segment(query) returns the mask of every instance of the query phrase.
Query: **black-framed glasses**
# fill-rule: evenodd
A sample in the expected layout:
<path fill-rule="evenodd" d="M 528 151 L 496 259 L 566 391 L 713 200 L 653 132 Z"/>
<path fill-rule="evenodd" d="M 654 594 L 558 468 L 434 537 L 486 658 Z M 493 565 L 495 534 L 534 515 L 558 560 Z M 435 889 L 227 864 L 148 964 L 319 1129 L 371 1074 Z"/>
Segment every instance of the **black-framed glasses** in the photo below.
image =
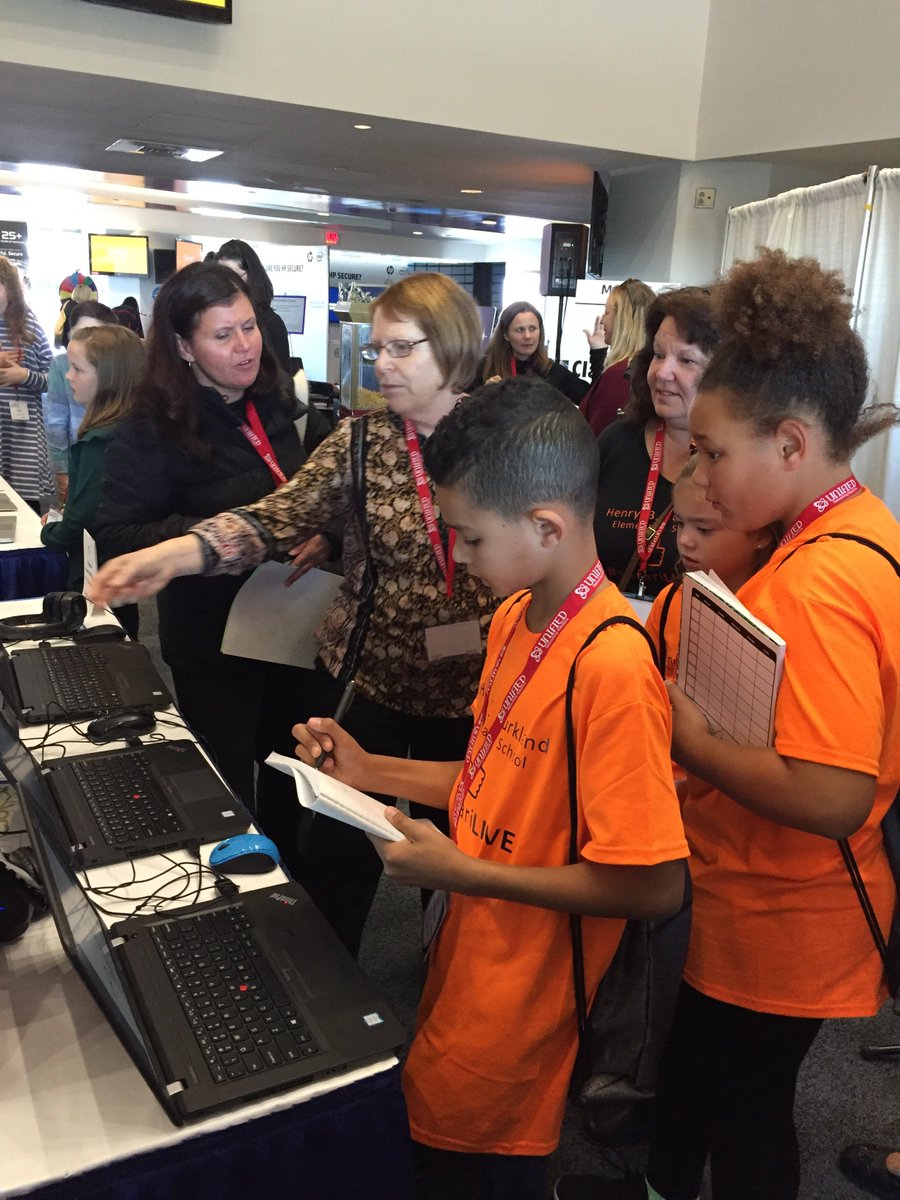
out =
<path fill-rule="evenodd" d="M 365 362 L 374 363 L 378 358 L 382 350 L 392 359 L 409 357 L 414 347 L 428 341 L 427 337 L 413 341 L 402 339 L 392 340 L 382 345 L 375 343 L 366 344 L 360 350 L 361 357 Z"/>

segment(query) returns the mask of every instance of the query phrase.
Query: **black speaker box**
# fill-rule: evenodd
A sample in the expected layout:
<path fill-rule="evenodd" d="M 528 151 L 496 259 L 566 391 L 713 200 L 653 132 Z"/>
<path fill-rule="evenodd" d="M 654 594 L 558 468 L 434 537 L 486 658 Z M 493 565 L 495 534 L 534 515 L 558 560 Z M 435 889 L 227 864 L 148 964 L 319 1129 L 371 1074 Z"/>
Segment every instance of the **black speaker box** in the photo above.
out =
<path fill-rule="evenodd" d="M 543 296 L 571 296 L 575 294 L 577 279 L 585 277 L 588 239 L 588 227 L 580 224 L 553 223 L 545 226 L 543 231 L 541 261 L 540 291 Z"/>
<path fill-rule="evenodd" d="M 153 259 L 154 279 L 157 284 L 161 284 L 176 271 L 176 251 L 172 249 L 154 249 L 152 253 Z"/>

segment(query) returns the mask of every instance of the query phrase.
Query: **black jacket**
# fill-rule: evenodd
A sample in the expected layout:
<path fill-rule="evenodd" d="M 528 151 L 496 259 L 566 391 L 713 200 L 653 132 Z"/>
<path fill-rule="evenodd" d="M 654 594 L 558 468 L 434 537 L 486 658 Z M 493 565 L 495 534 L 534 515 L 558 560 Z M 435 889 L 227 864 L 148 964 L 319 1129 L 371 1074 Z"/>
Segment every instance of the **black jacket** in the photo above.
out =
<path fill-rule="evenodd" d="M 96 526 L 100 561 L 185 534 L 198 520 L 254 501 L 273 491 L 274 481 L 267 467 L 240 429 L 244 405 L 228 406 L 214 389 L 202 388 L 196 393 L 200 411 L 199 436 L 213 447 L 208 460 L 193 458 L 161 439 L 148 422 L 132 417 L 119 424 L 107 454 L 107 472 Z M 160 642 L 163 656 L 171 666 L 202 670 L 222 663 L 219 648 L 232 599 L 248 576 L 208 578 L 185 577 L 173 580 L 158 597 Z M 253 396 L 280 468 L 290 479 L 307 456 L 297 437 L 293 399 L 274 396 Z"/>

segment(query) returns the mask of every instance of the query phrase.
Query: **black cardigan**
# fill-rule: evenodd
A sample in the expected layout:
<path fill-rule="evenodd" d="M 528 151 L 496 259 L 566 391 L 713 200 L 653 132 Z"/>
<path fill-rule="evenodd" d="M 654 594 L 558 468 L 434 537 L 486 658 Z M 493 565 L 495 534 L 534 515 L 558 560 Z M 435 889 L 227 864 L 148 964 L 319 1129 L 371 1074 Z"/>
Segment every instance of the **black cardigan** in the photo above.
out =
<path fill-rule="evenodd" d="M 107 454 L 107 473 L 96 525 L 100 561 L 182 535 L 199 520 L 237 506 L 246 505 L 270 493 L 275 486 L 271 473 L 240 429 L 244 405 L 227 405 L 213 388 L 199 388 L 196 396 L 199 409 L 199 436 L 213 448 L 208 460 L 193 458 L 163 439 L 148 422 L 132 417 L 119 424 Z M 208 578 L 175 578 L 158 597 L 160 642 L 163 657 L 170 665 L 187 669 L 206 669 L 223 664 L 219 648 L 231 603 L 247 576 Z M 281 470 L 290 478 L 307 458 L 293 423 L 296 415 L 292 398 L 270 395 L 253 397 Z"/>

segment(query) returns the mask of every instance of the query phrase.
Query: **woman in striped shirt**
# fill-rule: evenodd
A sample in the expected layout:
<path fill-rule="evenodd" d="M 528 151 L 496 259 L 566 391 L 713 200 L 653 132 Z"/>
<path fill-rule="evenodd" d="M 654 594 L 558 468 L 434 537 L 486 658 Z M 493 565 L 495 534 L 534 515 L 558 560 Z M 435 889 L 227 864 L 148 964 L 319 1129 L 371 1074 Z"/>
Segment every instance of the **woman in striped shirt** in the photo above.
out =
<path fill-rule="evenodd" d="M 41 397 L 46 388 L 52 353 L 46 336 L 33 313 L 26 305 L 17 268 L 6 257 L 0 256 L 0 474 L 37 512 L 41 495 L 52 493 L 54 489 L 50 468 Z"/>

